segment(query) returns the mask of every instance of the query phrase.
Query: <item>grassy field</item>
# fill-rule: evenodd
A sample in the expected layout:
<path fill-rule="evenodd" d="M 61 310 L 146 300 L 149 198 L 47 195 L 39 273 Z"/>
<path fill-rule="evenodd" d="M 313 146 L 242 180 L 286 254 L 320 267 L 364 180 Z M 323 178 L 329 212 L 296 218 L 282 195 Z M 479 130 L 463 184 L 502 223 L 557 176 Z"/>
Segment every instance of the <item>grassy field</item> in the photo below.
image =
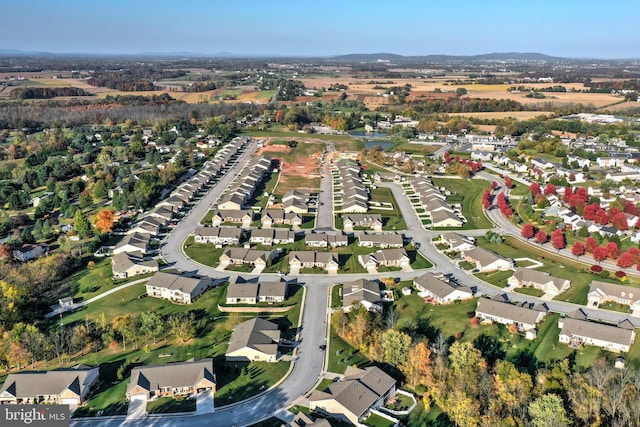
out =
<path fill-rule="evenodd" d="M 147 402 L 146 409 L 147 413 L 168 413 L 191 412 L 196 411 L 196 399 L 187 399 L 183 397 L 179 398 L 163 397 L 153 401 Z"/>
<path fill-rule="evenodd" d="M 433 178 L 434 185 L 438 187 L 444 187 L 453 194 L 447 197 L 447 202 L 452 203 L 460 203 L 462 206 L 462 212 L 468 222 L 460 229 L 478 229 L 493 228 L 492 222 L 486 217 L 482 208 L 481 197 L 484 190 L 490 188 L 489 184 L 486 180 L 470 179 L 457 179 Z"/>
<path fill-rule="evenodd" d="M 507 279 L 513 275 L 513 271 L 498 271 L 483 273 L 478 273 L 474 275 L 484 281 L 496 286 L 503 288 L 507 286 Z M 471 267 L 473 268 L 473 264 Z"/>
<path fill-rule="evenodd" d="M 331 330 L 330 341 L 327 351 L 329 352 L 329 359 L 327 367 L 328 372 L 343 374 L 347 367 L 355 365 L 361 367 L 369 363 L 369 359 L 358 350 L 354 348 L 337 336 L 336 333 L 332 326 Z"/>

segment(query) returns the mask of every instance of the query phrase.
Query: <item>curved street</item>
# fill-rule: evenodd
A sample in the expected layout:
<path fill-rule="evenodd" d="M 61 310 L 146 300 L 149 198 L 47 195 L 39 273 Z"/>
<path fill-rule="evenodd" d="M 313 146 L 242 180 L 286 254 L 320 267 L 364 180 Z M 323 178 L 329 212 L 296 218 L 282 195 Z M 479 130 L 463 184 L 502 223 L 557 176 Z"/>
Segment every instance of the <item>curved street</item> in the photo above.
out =
<path fill-rule="evenodd" d="M 328 314 L 328 292 L 331 284 L 360 278 L 363 274 L 342 274 L 335 276 L 302 274 L 294 277 L 306 287 L 300 341 L 290 375 L 277 386 L 257 397 L 239 403 L 218 408 L 213 413 L 198 415 L 156 416 L 135 420 L 125 420 L 124 417 L 72 419 L 73 426 L 92 426 L 98 424 L 108 426 L 128 425 L 135 426 L 172 426 L 177 424 L 187 426 L 213 425 L 218 426 L 249 425 L 277 414 L 312 389 L 323 373 L 325 352 L 318 349 L 326 338 Z M 169 265 L 181 271 L 217 278 L 226 278 L 239 275 L 251 278 L 251 274 L 221 271 L 200 264 L 188 258 L 182 251 L 182 244 L 256 149 L 258 141 L 253 141 L 234 165 L 192 209 L 186 217 L 174 228 L 161 247 L 161 255 Z M 500 288 L 485 283 L 474 276 L 456 268 L 448 257 L 439 252 L 431 243 L 431 239 L 441 232 L 425 230 L 398 183 L 384 183 L 380 185 L 391 189 L 407 225 L 405 232 L 418 244 L 420 253 L 435 265 L 430 271 L 436 271 L 456 276 L 460 283 L 476 289 L 476 293 L 491 296 L 505 292 Z M 330 165 L 326 162 L 321 167 L 321 191 L 318 210 L 318 224 L 330 229 L 333 224 L 333 214 L 328 212 L 332 207 L 332 194 Z M 584 306 L 558 301 L 543 301 L 539 298 L 517 293 L 508 293 L 510 299 L 517 302 L 546 303 L 553 312 L 568 313 Z M 495 209 L 487 212 L 501 233 L 519 236 L 519 230 Z M 624 319 L 639 320 L 614 311 L 587 309 L 591 318 L 611 322 L 617 322 Z M 420 271 L 407 272 L 393 272 L 393 276 L 406 280 L 421 275 Z M 390 273 L 367 274 L 371 278 L 389 277 Z M 483 173 L 481 178 L 500 181 L 493 175 Z M 328 144 L 327 152 L 334 151 L 332 144 Z"/>

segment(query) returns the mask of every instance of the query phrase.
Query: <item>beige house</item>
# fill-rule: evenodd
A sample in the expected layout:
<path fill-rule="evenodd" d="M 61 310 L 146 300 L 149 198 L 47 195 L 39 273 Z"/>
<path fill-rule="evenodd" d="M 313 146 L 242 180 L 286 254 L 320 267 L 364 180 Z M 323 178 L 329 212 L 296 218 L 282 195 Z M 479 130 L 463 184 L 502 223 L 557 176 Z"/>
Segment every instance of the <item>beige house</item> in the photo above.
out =
<path fill-rule="evenodd" d="M 432 211 L 431 214 L 432 227 L 461 227 L 464 225 L 464 221 L 457 215 L 453 212 L 446 210 L 440 210 L 436 211 Z"/>
<path fill-rule="evenodd" d="M 276 281 L 272 282 L 253 282 L 239 283 L 237 282 L 228 284 L 226 299 L 226 304 L 255 304 L 258 302 L 275 303 L 284 302 L 287 296 L 288 284 L 282 281 Z"/>
<path fill-rule="evenodd" d="M 157 261 L 153 259 L 146 260 L 143 258 L 141 253 L 131 253 L 123 252 L 115 255 L 111 258 L 112 264 L 113 279 L 122 279 L 159 271 L 159 266 Z"/>
<path fill-rule="evenodd" d="M 404 269 L 409 267 L 410 263 L 410 259 L 404 249 L 382 249 L 370 254 L 358 255 L 358 262 L 364 267 L 368 269 L 371 268 L 376 268 L 380 266 L 399 267 Z"/>
<path fill-rule="evenodd" d="M 370 413 L 371 409 L 376 409 L 382 406 L 396 395 L 396 381 L 377 367 L 369 367 L 362 369 L 348 366 L 342 379 L 329 385 L 325 391 L 314 390 L 309 397 L 310 409 L 318 413 L 344 420 L 357 426 Z"/>
<path fill-rule="evenodd" d="M 532 287 L 552 295 L 556 295 L 568 289 L 571 283 L 570 280 L 558 278 L 551 276 L 547 273 L 541 272 L 533 269 L 518 267 L 515 272 L 507 281 L 509 285 L 517 287 Z"/>
<path fill-rule="evenodd" d="M 382 216 L 378 214 L 346 214 L 342 216 L 343 221 L 343 225 L 344 231 L 351 232 L 357 227 L 368 228 L 378 232 L 382 231 L 383 223 Z"/>
<path fill-rule="evenodd" d="M 285 212 L 294 212 L 299 214 L 308 213 L 309 209 L 310 193 L 311 192 L 294 189 L 285 194 L 282 199 L 282 207 Z"/>
<path fill-rule="evenodd" d="M 289 253 L 289 263 L 291 274 L 298 274 L 301 268 L 321 268 L 326 270 L 330 274 L 337 274 L 339 266 L 337 255 L 329 252 L 303 251 L 293 251 Z"/>
<path fill-rule="evenodd" d="M 458 233 L 454 232 L 449 232 L 440 234 L 440 242 L 448 246 L 445 252 L 462 252 L 471 250 L 475 248 L 475 239 L 472 237 L 468 237 Z"/>
<path fill-rule="evenodd" d="M 197 243 L 209 243 L 221 246 L 224 245 L 235 245 L 239 244 L 242 236 L 242 231 L 240 228 L 232 227 L 197 227 L 194 232 L 194 241 Z"/>
<path fill-rule="evenodd" d="M 151 297 L 167 299 L 175 303 L 187 304 L 191 304 L 211 286 L 211 282 L 207 280 L 193 278 L 161 272 L 157 272 L 146 284 L 147 295 Z"/>
<path fill-rule="evenodd" d="M 274 250 L 270 251 L 266 251 L 243 248 L 229 248 L 219 258 L 221 265 L 227 264 L 235 264 L 237 265 L 248 264 L 255 267 L 266 267 L 268 261 L 275 258 L 278 252 Z"/>
<path fill-rule="evenodd" d="M 394 233 L 372 234 L 366 233 L 362 233 L 358 235 L 358 245 L 365 247 L 379 247 L 384 249 L 387 248 L 402 248 L 404 245 L 404 238 L 402 234 Z"/>
<path fill-rule="evenodd" d="M 223 223 L 227 223 L 238 224 L 244 228 L 249 228 L 253 219 L 253 211 L 248 209 L 246 210 L 232 210 L 220 209 L 213 214 L 212 221 L 212 226 L 216 227 L 219 226 Z"/>
<path fill-rule="evenodd" d="M 332 248 L 346 246 L 348 245 L 348 236 L 340 232 L 336 234 L 322 233 L 317 233 L 313 232 L 305 234 L 305 244 L 310 247 L 328 248 L 328 247 Z"/>
<path fill-rule="evenodd" d="M 420 276 L 415 278 L 413 282 L 414 287 L 419 291 L 419 296 L 425 298 L 429 298 L 434 302 L 438 304 L 448 304 L 457 300 L 465 300 L 473 297 L 473 292 L 468 286 L 454 286 L 450 283 L 448 283 L 428 272 Z"/>
<path fill-rule="evenodd" d="M 629 305 L 633 316 L 640 317 L 640 289 L 629 286 L 603 282 L 593 280 L 589 289 L 587 307 L 597 308 L 601 304 L 610 301 L 625 305 Z"/>
<path fill-rule="evenodd" d="M 239 324 L 234 328 L 225 357 L 227 361 L 248 362 L 258 361 L 269 362 L 276 362 L 279 356 L 278 345 L 280 338 L 280 332 L 276 324 L 260 318 L 256 317 Z"/>
<path fill-rule="evenodd" d="M 298 227 L 301 226 L 303 221 L 301 216 L 294 212 L 287 212 L 283 210 L 275 209 L 268 209 L 264 211 L 261 219 L 262 227 L 265 228 L 269 228 L 275 225 L 290 225 L 294 227 Z"/>
<path fill-rule="evenodd" d="M 343 309 L 346 313 L 351 310 L 354 304 L 359 303 L 369 311 L 382 313 L 383 309 L 381 293 L 381 284 L 377 281 L 360 278 L 352 282 L 347 282 L 343 283 L 342 293 L 343 299 Z"/>
<path fill-rule="evenodd" d="M 29 371 L 9 374 L 0 390 L 0 404 L 10 403 L 17 404 L 29 404 L 44 403 L 78 405 L 84 402 L 93 386 L 97 383 L 99 375 L 99 368 L 89 368 L 85 366 L 78 366 L 74 368 L 49 371 Z"/>
<path fill-rule="evenodd" d="M 147 254 L 149 250 L 150 235 L 146 234 L 136 233 L 127 234 L 115 247 L 112 252 L 113 256 L 124 252 L 140 252 L 143 254 Z"/>
<path fill-rule="evenodd" d="M 282 244 L 294 243 L 296 236 L 296 232 L 288 229 L 280 228 L 276 228 L 272 229 L 252 229 L 249 242 L 268 246 Z"/>
<path fill-rule="evenodd" d="M 476 316 L 483 321 L 503 324 L 506 325 L 515 325 L 516 329 L 521 332 L 525 332 L 527 340 L 536 338 L 536 328 L 538 323 L 543 320 L 546 315 L 546 310 L 538 310 L 507 303 L 484 298 L 480 298 L 477 303 Z"/>
<path fill-rule="evenodd" d="M 635 330 L 629 329 L 582 320 L 570 318 L 562 318 L 558 320 L 558 325 L 561 329 L 559 335 L 559 342 L 570 346 L 577 347 L 584 344 L 599 347 L 605 350 L 617 353 L 624 351 L 628 352 L 635 339 Z"/>
<path fill-rule="evenodd" d="M 19 248 L 15 249 L 12 253 L 15 260 L 23 262 L 29 261 L 41 257 L 49 252 L 49 246 L 45 244 L 24 244 Z"/>
<path fill-rule="evenodd" d="M 461 252 L 461 258 L 475 265 L 475 268 L 482 272 L 496 271 L 497 270 L 501 271 L 512 270 L 514 267 L 513 262 L 493 252 L 481 247 L 475 247 L 475 248 Z"/>
<path fill-rule="evenodd" d="M 138 400 L 146 401 L 158 397 L 170 397 L 195 395 L 200 392 L 211 390 L 215 393 L 216 383 L 212 357 L 200 360 L 156 366 L 146 366 L 134 367 L 131 371 L 130 380 L 126 392 L 127 401 Z"/>

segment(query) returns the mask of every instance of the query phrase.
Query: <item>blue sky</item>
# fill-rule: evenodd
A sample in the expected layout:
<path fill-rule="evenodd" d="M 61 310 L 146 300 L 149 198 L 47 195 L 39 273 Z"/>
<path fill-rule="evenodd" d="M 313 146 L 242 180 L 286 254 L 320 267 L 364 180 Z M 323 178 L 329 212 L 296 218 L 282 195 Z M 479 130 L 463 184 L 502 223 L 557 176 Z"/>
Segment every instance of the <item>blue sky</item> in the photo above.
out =
<path fill-rule="evenodd" d="M 619 0 L 607 2 L 587 0 L 541 0 L 533 1 L 511 0 L 458 0 L 453 2 L 421 0 L 325 0 L 321 1 L 303 0 L 108 0 L 4 0 L 1 7 L 3 18 L 0 27 L 0 48 L 68 53 L 112 53 L 173 52 L 259 54 L 322 56 L 352 53 L 374 53 L 383 52 L 410 55 L 442 54 L 467 55 L 497 52 L 538 52 L 556 56 L 600 58 L 640 58 L 640 2 L 636 0 Z"/>

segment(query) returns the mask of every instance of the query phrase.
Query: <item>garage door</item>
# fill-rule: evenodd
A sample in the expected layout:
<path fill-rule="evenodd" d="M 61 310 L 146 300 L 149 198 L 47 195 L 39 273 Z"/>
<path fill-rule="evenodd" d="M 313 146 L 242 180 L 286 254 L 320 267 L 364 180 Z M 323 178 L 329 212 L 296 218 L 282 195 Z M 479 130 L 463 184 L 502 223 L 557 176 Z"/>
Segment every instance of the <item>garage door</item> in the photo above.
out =
<path fill-rule="evenodd" d="M 63 398 L 61 403 L 63 404 L 76 405 L 78 404 L 78 400 L 74 398 Z"/>
<path fill-rule="evenodd" d="M 146 401 L 147 399 L 146 395 L 133 395 L 130 397 L 132 401 Z"/>

